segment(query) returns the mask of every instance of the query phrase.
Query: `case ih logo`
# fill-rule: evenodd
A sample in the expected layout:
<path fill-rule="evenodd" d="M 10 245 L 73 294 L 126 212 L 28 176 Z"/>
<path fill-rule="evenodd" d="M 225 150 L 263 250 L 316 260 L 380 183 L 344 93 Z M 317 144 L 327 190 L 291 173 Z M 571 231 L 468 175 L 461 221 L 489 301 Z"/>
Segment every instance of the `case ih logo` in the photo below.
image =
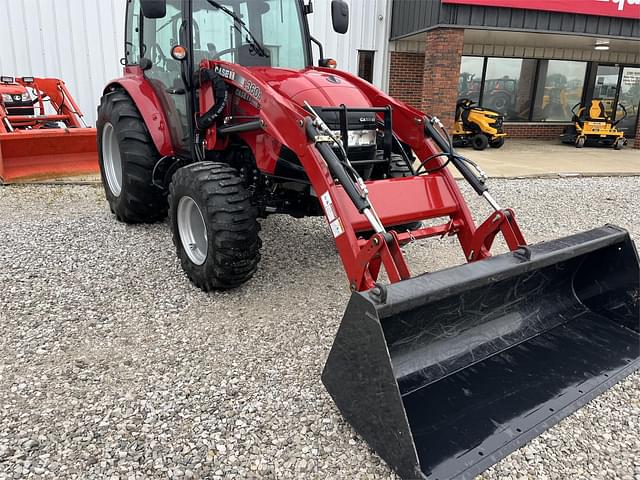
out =
<path fill-rule="evenodd" d="M 640 19 L 640 0 L 573 0 L 569 1 L 565 0 L 442 0 L 442 4 L 457 4 L 474 5 L 492 7 L 503 7 L 521 9 L 583 14 L 587 15 L 630 18 L 635 19 Z"/>

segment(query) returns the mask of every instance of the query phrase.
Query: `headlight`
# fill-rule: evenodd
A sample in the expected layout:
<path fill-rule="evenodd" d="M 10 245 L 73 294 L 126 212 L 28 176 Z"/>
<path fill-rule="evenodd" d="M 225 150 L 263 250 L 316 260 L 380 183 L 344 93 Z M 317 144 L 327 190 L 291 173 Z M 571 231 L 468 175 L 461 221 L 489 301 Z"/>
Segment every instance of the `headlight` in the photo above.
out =
<path fill-rule="evenodd" d="M 31 100 L 31 98 L 30 94 L 26 91 L 21 95 L 21 101 L 26 102 Z"/>
<path fill-rule="evenodd" d="M 348 143 L 350 147 L 355 146 L 368 146 L 377 144 L 376 134 L 376 130 L 348 130 Z M 334 135 L 339 138 L 341 137 L 341 133 L 338 131 L 333 131 Z"/>
<path fill-rule="evenodd" d="M 2 94 L 2 99 L 4 103 L 13 103 L 14 101 L 12 95 L 8 94 Z"/>

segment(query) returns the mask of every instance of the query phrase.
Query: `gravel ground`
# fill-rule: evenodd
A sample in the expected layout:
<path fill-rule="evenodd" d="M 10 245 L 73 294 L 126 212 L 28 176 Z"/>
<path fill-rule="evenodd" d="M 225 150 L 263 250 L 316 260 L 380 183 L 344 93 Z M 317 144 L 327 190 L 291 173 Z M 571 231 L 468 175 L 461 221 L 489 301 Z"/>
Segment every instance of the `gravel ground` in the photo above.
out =
<path fill-rule="evenodd" d="M 322 220 L 275 217 L 263 222 L 263 260 L 257 276 L 241 289 L 226 293 L 204 294 L 189 284 L 176 261 L 167 225 L 125 226 L 113 220 L 98 186 L 35 186 L 0 187 L 0 464 L 1 478 L 395 478 L 391 471 L 344 422 L 320 382 L 320 374 L 349 295 L 339 260 Z M 482 479 L 640 479 L 640 375 L 635 374 L 483 474 Z M 636 178 L 492 181 L 494 195 L 504 204 L 515 208 L 530 243 L 553 238 L 610 222 L 627 227 L 640 242 L 640 180 Z M 407 248 L 414 271 L 435 270 L 464 261 L 453 239 L 414 244 Z M 473 197 L 478 217 L 488 210 Z"/>

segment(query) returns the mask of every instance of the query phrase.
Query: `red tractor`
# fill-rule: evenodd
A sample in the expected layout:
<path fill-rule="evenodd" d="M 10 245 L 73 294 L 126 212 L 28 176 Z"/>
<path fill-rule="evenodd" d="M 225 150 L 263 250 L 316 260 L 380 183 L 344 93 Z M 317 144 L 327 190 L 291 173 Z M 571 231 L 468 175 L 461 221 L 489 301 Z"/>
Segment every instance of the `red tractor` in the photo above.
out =
<path fill-rule="evenodd" d="M 260 259 L 259 219 L 269 215 L 324 216 L 334 238 L 353 293 L 321 378 L 345 418 L 400 475 L 406 478 L 470 478 L 534 437 L 634 370 L 640 365 L 640 278 L 637 252 L 627 232 L 612 225 L 535 246 L 527 246 L 512 210 L 501 208 L 489 193 L 480 168 L 457 153 L 440 121 L 396 100 L 356 76 L 331 68 L 336 63 L 324 57 L 322 45 L 310 36 L 307 18 L 314 7 L 302 0 L 128 0 L 124 76 L 106 85 L 98 112 L 98 141 L 103 182 L 110 208 L 118 219 L 128 223 L 161 221 L 168 214 L 177 254 L 190 281 L 206 291 L 236 287 L 253 277 Z M 414 277 L 400 247 L 415 240 L 455 235 L 469 264 Z M 448 166 L 455 167 L 494 211 L 477 227 Z M 339 34 L 347 31 L 349 10 L 344 0 L 331 3 L 333 27 Z M 497 235 L 502 234 L 511 252 L 491 257 L 490 250 Z M 312 43 L 319 46 L 318 67 L 312 60 Z"/>

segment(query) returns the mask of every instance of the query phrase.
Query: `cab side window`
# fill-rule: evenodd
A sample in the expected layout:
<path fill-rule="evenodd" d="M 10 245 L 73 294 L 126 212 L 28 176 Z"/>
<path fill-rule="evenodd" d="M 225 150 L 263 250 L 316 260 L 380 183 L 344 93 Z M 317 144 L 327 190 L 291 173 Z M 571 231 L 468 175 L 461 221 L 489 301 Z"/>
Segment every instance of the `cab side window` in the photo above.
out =
<path fill-rule="evenodd" d="M 126 29 L 125 38 L 125 57 L 127 65 L 134 65 L 138 64 L 141 56 L 140 53 L 140 21 L 141 15 L 140 0 L 128 0 L 127 3 Z"/>
<path fill-rule="evenodd" d="M 170 73 L 178 77 L 180 73 L 180 63 L 171 57 L 171 51 L 173 47 L 179 43 L 180 31 L 183 25 L 182 18 L 182 14 L 173 4 L 168 4 L 166 17 L 158 19 L 150 19 L 145 17 L 143 20 L 143 35 L 142 56 L 147 58 L 152 61 L 154 71 Z"/>

